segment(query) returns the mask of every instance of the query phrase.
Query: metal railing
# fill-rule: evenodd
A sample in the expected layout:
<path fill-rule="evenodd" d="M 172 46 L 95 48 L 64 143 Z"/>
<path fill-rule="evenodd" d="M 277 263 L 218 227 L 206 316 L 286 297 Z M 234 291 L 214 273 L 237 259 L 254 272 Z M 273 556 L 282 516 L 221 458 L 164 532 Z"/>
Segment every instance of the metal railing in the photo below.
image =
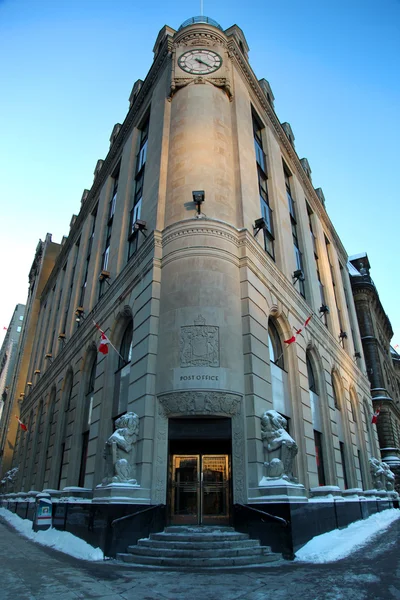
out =
<path fill-rule="evenodd" d="M 158 508 L 166 506 L 163 504 L 157 504 L 136 512 L 116 519 L 111 522 L 111 527 L 114 527 L 116 523 L 118 523 L 125 520 L 131 519 L 146 512 L 149 512 Z"/>
<path fill-rule="evenodd" d="M 287 527 L 289 523 L 285 519 L 260 510 L 241 503 L 237 503 L 236 502 L 235 507 L 239 507 L 244 508 L 251 511 L 267 517 L 273 520 L 280 522 L 285 527 Z"/>

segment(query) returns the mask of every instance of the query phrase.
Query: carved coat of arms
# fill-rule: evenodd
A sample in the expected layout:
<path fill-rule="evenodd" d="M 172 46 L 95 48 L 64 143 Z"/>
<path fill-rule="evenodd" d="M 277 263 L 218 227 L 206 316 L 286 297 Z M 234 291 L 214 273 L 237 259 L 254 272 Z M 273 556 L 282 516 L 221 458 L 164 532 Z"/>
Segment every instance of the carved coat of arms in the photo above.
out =
<path fill-rule="evenodd" d="M 204 317 L 199 315 L 195 321 L 193 326 L 181 326 L 180 353 L 180 367 L 186 367 L 204 366 L 213 367 L 219 367 L 219 327 L 206 325 Z"/>

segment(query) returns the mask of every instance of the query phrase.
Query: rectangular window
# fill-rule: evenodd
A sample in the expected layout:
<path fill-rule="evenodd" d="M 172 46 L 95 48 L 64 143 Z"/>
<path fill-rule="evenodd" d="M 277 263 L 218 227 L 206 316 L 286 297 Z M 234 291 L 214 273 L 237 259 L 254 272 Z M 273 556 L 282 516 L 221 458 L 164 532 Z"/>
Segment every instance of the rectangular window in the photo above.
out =
<path fill-rule="evenodd" d="M 314 438 L 315 446 L 316 460 L 319 486 L 323 486 L 326 485 L 325 480 L 324 466 L 323 462 L 322 439 L 322 434 L 314 429 Z"/>
<path fill-rule="evenodd" d="M 328 259 L 329 264 L 330 268 L 331 278 L 334 294 L 335 302 L 338 318 L 340 329 L 340 333 L 343 332 L 343 323 L 339 300 L 338 299 L 338 293 L 335 276 L 334 270 L 333 259 L 331 252 L 331 248 L 329 240 L 325 236 L 325 242 Z M 344 349 L 344 337 L 340 337 L 339 341 Z"/>
<path fill-rule="evenodd" d="M 23 321 L 23 315 L 20 315 L 19 318 L 20 321 Z"/>
<path fill-rule="evenodd" d="M 139 149 L 136 159 L 136 171 L 134 188 L 133 203 L 130 215 L 128 237 L 128 261 L 138 248 L 139 232 L 135 227 L 136 221 L 140 219 L 143 195 L 144 180 L 145 168 L 147 156 L 148 137 L 149 125 L 149 119 L 147 119 L 142 128 L 140 136 Z"/>
<path fill-rule="evenodd" d="M 266 156 L 263 149 L 262 136 L 262 131 L 263 127 L 259 119 L 253 113 L 253 132 L 255 152 L 257 167 L 261 215 L 264 219 L 266 226 L 263 230 L 264 238 L 264 247 L 267 253 L 275 260 L 274 249 L 274 240 L 273 217 L 269 202 L 267 180 L 267 175 Z"/>
<path fill-rule="evenodd" d="M 302 272 L 303 276 L 298 278 L 296 284 L 301 295 L 305 298 L 305 292 L 304 273 L 302 256 L 298 236 L 295 203 L 292 194 L 290 182 L 291 174 L 283 162 L 283 167 L 288 205 L 290 217 L 292 234 L 294 249 L 296 266 L 296 270 Z"/>

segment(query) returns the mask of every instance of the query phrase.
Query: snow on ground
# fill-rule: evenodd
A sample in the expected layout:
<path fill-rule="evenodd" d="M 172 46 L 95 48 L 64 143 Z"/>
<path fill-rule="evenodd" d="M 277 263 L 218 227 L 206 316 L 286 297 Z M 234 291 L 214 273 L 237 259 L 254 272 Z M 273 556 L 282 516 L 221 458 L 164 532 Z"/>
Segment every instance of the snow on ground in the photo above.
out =
<path fill-rule="evenodd" d="M 52 528 L 44 531 L 34 532 L 32 528 L 32 521 L 20 518 L 19 516 L 4 508 L 0 508 L 0 517 L 9 523 L 24 536 L 42 545 L 48 546 L 80 559 L 91 561 L 96 561 L 103 560 L 103 552 L 98 548 L 94 548 L 83 540 L 75 536 L 68 532 L 57 530 Z"/>
<path fill-rule="evenodd" d="M 400 510 L 396 509 L 389 509 L 375 514 L 364 520 L 354 522 L 344 529 L 337 529 L 315 537 L 309 541 L 306 545 L 296 552 L 296 561 L 315 563 L 321 563 L 332 562 L 344 558 L 367 543 L 372 538 L 381 533 L 390 526 L 391 523 L 400 517 Z"/>
<path fill-rule="evenodd" d="M 344 558 L 362 546 L 389 527 L 391 523 L 400 517 L 400 509 L 389 509 L 373 515 L 367 519 L 354 522 L 344 529 L 337 529 L 315 537 L 311 540 L 296 553 L 296 562 L 320 563 L 332 562 Z M 0 508 L 0 517 L 9 523 L 24 536 L 40 544 L 48 546 L 78 558 L 91 561 L 103 560 L 103 552 L 98 548 L 94 548 L 84 541 L 68 532 L 51 529 L 44 531 L 34 532 L 32 528 L 32 522 L 17 515 L 3 508 Z"/>

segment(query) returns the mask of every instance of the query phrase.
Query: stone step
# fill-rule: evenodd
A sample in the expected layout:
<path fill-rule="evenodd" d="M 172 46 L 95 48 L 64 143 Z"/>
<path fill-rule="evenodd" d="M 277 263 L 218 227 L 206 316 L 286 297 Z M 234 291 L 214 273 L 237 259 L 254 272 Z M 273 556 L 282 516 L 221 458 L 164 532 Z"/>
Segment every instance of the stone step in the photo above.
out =
<path fill-rule="evenodd" d="M 254 561 L 254 556 L 262 556 L 271 551 L 269 547 L 263 547 L 259 546 L 251 548 L 246 547 L 211 549 L 196 550 L 190 549 L 158 548 L 153 548 L 145 546 L 129 546 L 126 552 L 143 557 L 176 558 L 191 559 L 236 557 L 241 556 L 252 556 Z"/>
<path fill-rule="evenodd" d="M 246 534 L 240 533 L 233 531 L 232 532 L 216 533 L 194 533 L 190 534 L 178 533 L 170 533 L 162 532 L 150 534 L 150 539 L 154 540 L 176 542 L 182 541 L 195 542 L 205 541 L 203 542 L 220 541 L 231 541 L 248 539 L 250 537 Z"/>
<path fill-rule="evenodd" d="M 260 543 L 259 540 L 247 539 L 224 541 L 225 540 L 211 541 L 206 540 L 191 542 L 193 541 L 162 541 L 146 538 L 138 540 L 138 546 L 142 546 L 158 548 L 186 549 L 191 550 L 217 549 L 242 547 L 243 548 L 247 548 L 260 547 Z"/>
<path fill-rule="evenodd" d="M 220 532 L 224 533 L 226 532 L 231 533 L 236 532 L 234 528 L 230 526 L 212 526 L 202 525 L 198 526 L 194 525 L 175 525 L 171 526 L 167 526 L 164 530 L 164 532 L 169 533 L 185 533 L 183 534 L 203 533 L 207 534 L 212 533 L 216 533 Z"/>
<path fill-rule="evenodd" d="M 118 553 L 116 559 L 137 565 L 149 565 L 161 567 L 173 567 L 178 569 L 183 568 L 208 568 L 223 567 L 252 566 L 265 564 L 278 561 L 281 557 L 276 554 L 268 554 L 256 556 L 252 555 L 219 558 L 190 558 L 186 559 L 182 558 L 156 557 L 142 556 L 129 553 Z"/>

